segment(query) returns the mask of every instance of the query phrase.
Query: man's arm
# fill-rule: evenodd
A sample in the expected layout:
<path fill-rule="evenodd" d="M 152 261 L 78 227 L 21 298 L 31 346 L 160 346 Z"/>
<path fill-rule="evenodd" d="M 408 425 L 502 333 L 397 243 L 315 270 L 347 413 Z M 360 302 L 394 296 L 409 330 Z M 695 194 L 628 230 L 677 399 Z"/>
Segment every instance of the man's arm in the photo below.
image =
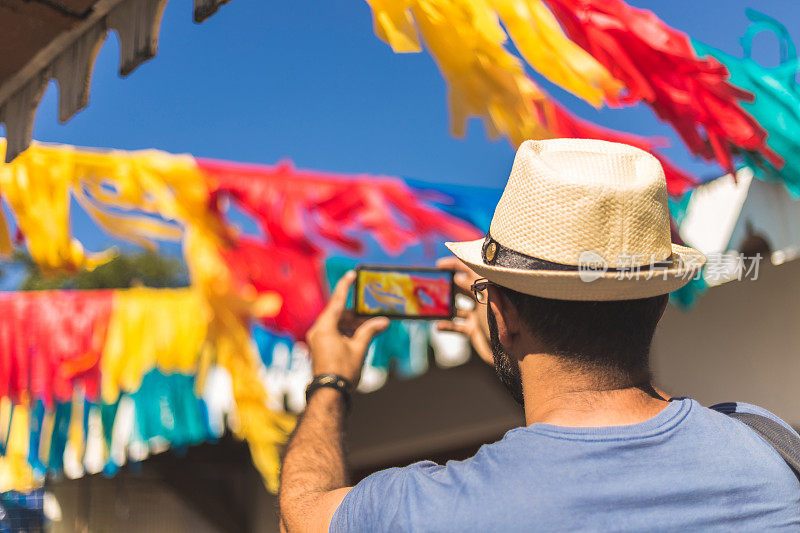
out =
<path fill-rule="evenodd" d="M 323 387 L 312 396 L 298 426 L 289 443 L 282 468 L 280 494 L 280 504 L 282 520 L 288 531 L 327 531 L 334 512 L 348 491 L 342 442 L 343 430 L 344 404 L 340 392 Z"/>
<path fill-rule="evenodd" d="M 313 394 L 288 445 L 282 468 L 279 501 L 281 513 L 281 527 L 289 531 L 327 531 L 334 513 L 348 491 L 342 442 L 343 438 L 344 400 L 341 392 L 328 388 L 321 388 Z M 347 329 L 355 324 L 345 324 L 347 293 L 354 279 L 354 273 L 350 272 L 344 276 L 337 285 L 326 308 L 309 331 L 307 336 L 314 375 L 334 373 L 346 378 L 354 384 L 358 382 L 367 348 L 375 335 L 386 328 L 390 322 L 385 318 L 374 318 L 362 323 L 348 336 L 340 333 L 340 327 Z"/>

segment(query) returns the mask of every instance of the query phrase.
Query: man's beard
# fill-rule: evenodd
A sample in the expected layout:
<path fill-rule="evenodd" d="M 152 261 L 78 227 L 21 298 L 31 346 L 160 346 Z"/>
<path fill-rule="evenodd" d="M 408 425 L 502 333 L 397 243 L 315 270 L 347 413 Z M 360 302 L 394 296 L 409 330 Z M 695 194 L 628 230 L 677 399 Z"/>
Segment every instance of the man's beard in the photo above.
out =
<path fill-rule="evenodd" d="M 495 370 L 498 377 L 514 399 L 518 404 L 523 405 L 523 391 L 519 366 L 514 360 L 512 356 L 506 352 L 499 339 L 499 335 L 497 323 L 494 315 L 491 309 L 487 309 L 487 318 L 489 333 L 490 346 L 492 350 Z"/>

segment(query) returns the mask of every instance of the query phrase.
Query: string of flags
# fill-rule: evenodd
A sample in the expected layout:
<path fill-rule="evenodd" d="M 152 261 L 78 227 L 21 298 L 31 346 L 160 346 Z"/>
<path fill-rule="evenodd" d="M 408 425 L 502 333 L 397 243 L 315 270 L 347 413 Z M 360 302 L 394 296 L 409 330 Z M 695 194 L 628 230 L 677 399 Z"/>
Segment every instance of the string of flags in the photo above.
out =
<path fill-rule="evenodd" d="M 800 157 L 797 150 L 797 132 L 800 125 L 800 89 L 796 80 L 799 64 L 795 45 L 784 25 L 772 18 L 753 10 L 747 10 L 746 15 L 753 22 L 741 40 L 743 57 L 739 58 L 696 40 L 692 41 L 693 47 L 700 53 L 714 57 L 725 66 L 730 74 L 732 83 L 752 93 L 754 97 L 752 102 L 744 103 L 742 107 L 768 131 L 766 142 L 770 149 L 781 155 L 784 162 L 782 167 L 756 153 L 746 151 L 741 154 L 745 164 L 752 169 L 757 177 L 766 181 L 782 182 L 794 199 L 800 198 Z M 764 67 L 751 58 L 752 39 L 761 31 L 773 32 L 779 42 L 780 64 L 772 68 Z"/>
<path fill-rule="evenodd" d="M 651 107 L 658 117 L 673 127 L 691 153 L 706 160 L 718 162 L 726 172 L 735 172 L 738 157 L 775 174 L 792 151 L 776 140 L 783 126 L 761 110 L 764 100 L 775 102 L 774 76 L 785 89 L 780 90 L 780 114 L 797 114 L 797 102 L 785 90 L 794 88 L 793 45 L 785 49 L 793 51 L 780 68 L 768 70 L 753 62 L 737 63 L 663 22 L 652 12 L 630 6 L 622 0 L 366 0 L 372 10 L 376 36 L 398 53 L 429 51 L 447 81 L 452 131 L 457 137 L 465 134 L 467 118 L 480 116 L 490 137 L 504 136 L 516 146 L 524 140 L 571 136 L 623 141 L 629 134 L 608 131 L 571 116 L 526 73 L 525 64 L 548 80 L 594 106 L 623 107 L 641 102 Z M 748 11 L 755 28 L 775 30 L 786 45 L 791 41 L 782 25 L 767 16 Z M 686 183 L 684 192 L 695 180 L 656 152 L 669 175 L 674 169 Z M 656 144 L 640 138 L 648 150 L 652 151 Z M 671 194 L 679 194 L 680 189 L 672 182 Z M 519 57 L 513 53 L 510 44 L 519 52 Z"/>

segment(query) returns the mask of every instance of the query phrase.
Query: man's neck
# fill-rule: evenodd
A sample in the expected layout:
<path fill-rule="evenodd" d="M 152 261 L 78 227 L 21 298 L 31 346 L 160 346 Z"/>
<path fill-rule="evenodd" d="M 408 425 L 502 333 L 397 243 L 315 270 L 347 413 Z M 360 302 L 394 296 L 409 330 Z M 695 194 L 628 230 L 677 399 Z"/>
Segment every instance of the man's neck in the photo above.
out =
<path fill-rule="evenodd" d="M 526 424 L 543 423 L 571 427 L 593 427 L 627 425 L 643 422 L 655 416 L 668 405 L 669 396 L 651 386 L 647 372 L 625 378 L 604 376 L 602 372 L 592 372 L 566 368 L 553 357 L 545 354 L 529 354 L 521 367 Z"/>

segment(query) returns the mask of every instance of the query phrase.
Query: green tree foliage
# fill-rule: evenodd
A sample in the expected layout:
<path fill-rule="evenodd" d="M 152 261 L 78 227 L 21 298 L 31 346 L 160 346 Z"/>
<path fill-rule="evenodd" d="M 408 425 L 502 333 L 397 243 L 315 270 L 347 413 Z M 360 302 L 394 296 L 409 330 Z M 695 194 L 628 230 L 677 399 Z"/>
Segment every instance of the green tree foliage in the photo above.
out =
<path fill-rule="evenodd" d="M 23 266 L 26 273 L 25 278 L 18 289 L 22 290 L 69 289 L 105 289 L 126 288 L 134 286 L 145 286 L 158 288 L 171 287 L 179 287 L 188 285 L 188 273 L 180 258 L 168 257 L 154 252 L 143 251 L 132 253 L 122 253 L 110 261 L 90 271 L 85 270 L 74 273 L 54 276 L 44 276 L 26 252 L 15 252 L 14 261 Z"/>

